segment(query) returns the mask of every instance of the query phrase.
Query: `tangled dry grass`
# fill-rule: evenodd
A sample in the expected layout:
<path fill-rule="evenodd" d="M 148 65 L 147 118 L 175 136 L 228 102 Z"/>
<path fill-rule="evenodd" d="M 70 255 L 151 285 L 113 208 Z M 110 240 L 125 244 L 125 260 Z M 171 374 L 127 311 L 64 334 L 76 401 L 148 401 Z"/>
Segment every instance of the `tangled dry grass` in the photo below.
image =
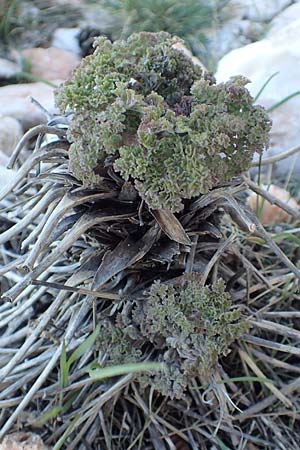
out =
<path fill-rule="evenodd" d="M 1 190 L 1 236 L 0 270 L 3 298 L 0 308 L 0 409 L 1 437 L 11 430 L 25 429 L 36 430 L 52 449 L 178 449 L 295 449 L 299 447 L 300 431 L 299 427 L 300 347 L 298 278 L 299 228 L 293 225 L 282 225 L 280 233 L 266 232 L 254 215 L 243 206 L 243 196 L 248 187 L 260 189 L 245 177 L 209 193 L 190 203 L 187 211 L 171 223 L 151 215 L 144 205 L 120 200 L 119 194 L 122 187 L 113 172 L 103 191 L 86 191 L 68 171 L 67 117 L 51 117 L 47 126 L 41 125 L 26 134 L 13 155 L 11 165 L 20 167 L 12 182 Z M 95 328 L 102 315 L 112 316 L 118 309 L 124 295 L 130 296 L 155 278 L 169 279 L 191 271 L 202 273 L 203 282 L 213 282 L 220 277 L 224 279 L 234 302 L 250 325 L 250 331 L 231 346 L 231 352 L 220 360 L 206 385 L 198 378 L 192 378 L 185 396 L 177 401 L 161 395 L 152 388 L 142 389 L 133 372 L 98 381 L 88 374 L 87 368 L 97 360 Z M 118 262 L 98 270 L 105 255 L 133 230 L 142 226 L 156 226 L 156 220 L 171 239 L 163 249 L 162 231 L 156 237 L 134 247 L 130 256 L 120 252 Z M 292 210 L 294 221 L 299 221 L 299 213 Z M 95 286 L 95 274 L 102 279 Z M 191 247 L 185 243 L 185 238 L 191 240 Z"/>

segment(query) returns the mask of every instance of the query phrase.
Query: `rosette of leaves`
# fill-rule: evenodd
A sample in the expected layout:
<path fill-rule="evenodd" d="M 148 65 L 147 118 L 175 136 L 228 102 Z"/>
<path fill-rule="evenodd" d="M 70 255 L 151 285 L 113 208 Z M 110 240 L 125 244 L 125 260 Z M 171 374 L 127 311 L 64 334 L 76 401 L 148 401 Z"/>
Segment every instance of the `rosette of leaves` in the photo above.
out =
<path fill-rule="evenodd" d="M 152 209 L 166 208 L 176 213 L 184 208 L 184 200 L 206 193 L 213 188 L 228 181 L 248 168 L 254 152 L 261 152 L 268 142 L 270 122 L 264 108 L 253 105 L 253 100 L 245 86 L 248 82 L 244 77 L 236 77 L 225 83 L 215 84 L 215 80 L 183 53 L 173 46 L 179 40 L 164 32 L 154 34 L 145 32 L 132 35 L 126 40 L 111 42 L 103 37 L 96 39 L 96 52 L 83 60 L 71 79 L 62 84 L 56 94 L 56 102 L 63 112 L 71 111 L 73 115 L 68 136 L 72 143 L 69 154 L 71 171 L 87 187 L 99 187 L 107 170 L 118 171 L 123 179 L 131 181 L 140 195 Z"/>
<path fill-rule="evenodd" d="M 247 321 L 240 319 L 240 313 L 237 309 L 233 309 L 230 295 L 225 290 L 224 282 L 220 280 L 212 286 L 202 286 L 199 275 L 182 276 L 176 284 L 165 284 L 156 280 L 145 293 L 143 297 L 124 304 L 122 312 L 118 315 L 115 323 L 103 321 L 100 342 L 101 354 L 106 356 L 105 363 L 116 364 L 145 360 L 145 352 L 151 353 L 152 359 L 155 357 L 166 364 L 166 372 L 140 375 L 139 380 L 143 386 L 150 385 L 163 394 L 178 398 L 183 395 L 191 378 L 199 377 L 206 382 L 214 370 L 219 357 L 228 353 L 230 345 L 247 330 Z"/>

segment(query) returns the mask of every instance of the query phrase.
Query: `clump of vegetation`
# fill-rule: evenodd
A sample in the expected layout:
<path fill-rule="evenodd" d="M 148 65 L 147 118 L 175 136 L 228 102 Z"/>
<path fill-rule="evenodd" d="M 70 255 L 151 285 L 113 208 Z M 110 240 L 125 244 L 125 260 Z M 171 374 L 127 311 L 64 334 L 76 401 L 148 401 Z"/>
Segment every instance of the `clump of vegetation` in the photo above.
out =
<path fill-rule="evenodd" d="M 242 77 L 232 78 L 229 82 L 216 85 L 214 79 L 174 46 L 178 39 L 162 32 L 157 34 L 147 33 L 136 34 L 127 39 L 112 43 L 103 37 L 98 39 L 95 53 L 84 60 L 71 79 L 60 87 L 56 95 L 57 105 L 65 112 L 70 109 L 74 114 L 69 131 L 69 138 L 72 143 L 70 151 L 70 167 L 75 176 L 88 187 L 94 187 L 101 182 L 104 167 L 113 166 L 125 180 L 131 180 L 142 197 L 152 209 L 165 208 L 175 212 L 183 209 L 183 200 L 205 193 L 248 168 L 254 152 L 260 152 L 267 143 L 270 123 L 264 108 L 253 105 L 253 100 L 245 86 L 248 81 Z"/>
<path fill-rule="evenodd" d="M 105 364 L 116 364 L 141 361 L 145 358 L 145 350 L 149 353 L 149 343 L 153 348 L 151 352 L 153 358 L 166 364 L 165 372 L 140 375 L 140 382 L 145 386 L 151 386 L 163 394 L 172 397 L 180 398 L 184 393 L 191 378 L 199 377 L 206 382 L 214 370 L 219 356 L 228 354 L 230 346 L 234 340 L 239 338 L 247 329 L 247 322 L 241 319 L 239 309 L 232 309 L 230 294 L 225 291 L 224 281 L 220 280 L 211 287 L 201 285 L 201 277 L 196 274 L 183 277 L 177 283 L 165 284 L 158 281 L 154 282 L 149 290 L 145 292 L 143 296 L 124 304 L 122 312 L 118 314 L 115 323 L 103 321 L 100 336 L 100 343 L 101 355 L 105 359 Z"/>
<path fill-rule="evenodd" d="M 179 0 L 103 0 L 99 3 L 103 7 L 112 15 L 115 21 L 116 29 L 121 30 L 122 36 L 126 37 L 132 33 L 144 31 L 155 32 L 165 31 L 178 36 L 184 39 L 192 45 L 197 41 L 198 45 L 206 42 L 205 30 L 212 26 L 216 6 L 216 2 L 207 1 L 187 0 L 184 3 Z"/>
<path fill-rule="evenodd" d="M 51 2 L 44 0 L 0 0 L 0 47 L 3 52 L 3 47 L 23 48 L 39 46 L 49 46 L 54 32 L 56 28 L 66 26 L 70 27 L 77 26 L 82 16 L 80 8 L 69 3 Z"/>
<path fill-rule="evenodd" d="M 0 21 L 0 40 L 3 40 L 3 42 L 7 43 L 9 33 L 13 25 L 14 17 L 18 15 L 17 14 L 19 6 L 19 0 L 2 0 L 1 2 Z"/>
<path fill-rule="evenodd" d="M 21 167 L 11 182 L 1 190 L 1 270 L 7 302 L 0 311 L 3 348 L 13 341 L 1 359 L 0 381 L 3 385 L 0 439 L 11 429 L 31 426 L 41 429 L 47 445 L 57 450 L 84 447 L 118 450 L 133 448 L 180 448 L 186 442 L 197 448 L 209 449 L 217 445 L 235 449 L 241 441 L 264 448 L 276 447 L 280 435 L 282 448 L 295 448 L 295 438 L 285 425 L 295 401 L 291 389 L 296 388 L 298 374 L 293 364 L 294 356 L 298 354 L 295 316 L 296 280 L 300 275 L 294 248 L 290 246 L 290 261 L 272 240 L 252 213 L 243 207 L 239 193 L 246 189 L 247 177 L 219 186 L 248 165 L 252 152 L 267 143 L 268 118 L 263 110 L 254 106 L 242 77 L 220 85 L 171 45 L 176 40 L 164 33 L 156 35 L 144 33 L 114 44 L 104 39 L 99 40 L 100 51 L 83 62 L 73 79 L 58 90 L 57 99 L 66 115 L 51 117 L 47 125 L 37 127 L 24 137 L 11 158 L 11 168 L 17 160 Z M 279 432 L 268 436 L 261 433 L 270 417 Z M 296 239 L 297 227 L 275 239 Z M 245 333 L 248 324 L 239 314 L 240 309 L 251 316 L 251 330 Z M 291 311 L 276 312 L 279 303 Z M 43 139 L 49 133 L 57 136 L 55 140 Z M 234 427 L 238 420 L 241 425 L 240 436 Z M 42 416 L 38 424 L 35 419 L 36 410 Z M 152 371 L 137 376 L 137 370 Z M 164 207 L 170 210 L 149 210 L 156 207 Z M 283 420 L 281 401 L 285 404 Z"/>

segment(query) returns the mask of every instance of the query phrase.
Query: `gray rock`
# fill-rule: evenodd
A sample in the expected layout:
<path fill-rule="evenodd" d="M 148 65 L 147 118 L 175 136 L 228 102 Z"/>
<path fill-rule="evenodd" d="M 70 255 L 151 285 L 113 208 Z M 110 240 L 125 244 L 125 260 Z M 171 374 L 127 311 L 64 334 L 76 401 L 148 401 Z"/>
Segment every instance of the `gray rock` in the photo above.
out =
<path fill-rule="evenodd" d="M 265 22 L 269 21 L 283 10 L 294 2 L 291 0 L 234 0 L 229 3 L 229 7 L 236 15 L 242 19 L 247 19 L 253 21 L 260 21 Z"/>
<path fill-rule="evenodd" d="M 258 102 L 268 109 L 288 96 L 300 91 L 300 18 L 262 40 L 232 51 L 223 57 L 219 63 L 216 78 L 218 82 L 227 81 L 231 76 L 241 74 L 252 80 L 248 87 L 253 97 L 257 94 L 269 77 L 277 73 L 269 83 L 260 96 Z M 300 95 L 297 95 L 273 111 L 270 115 L 273 122 L 271 133 L 271 143 L 268 155 L 280 153 L 300 144 Z M 299 156 L 293 157 L 278 163 L 276 172 L 286 174 L 295 162 L 295 172 L 300 173 L 300 153 Z"/>
<path fill-rule="evenodd" d="M 217 61 L 230 51 L 253 42 L 261 38 L 264 33 L 266 28 L 264 24 L 257 22 L 253 22 L 249 20 L 242 20 L 231 20 L 225 23 L 222 27 L 210 32 L 208 35 L 209 39 L 209 46 L 210 52 Z"/>
<path fill-rule="evenodd" d="M 78 56 L 82 53 L 79 45 L 78 36 L 80 32 L 80 28 L 59 28 L 55 30 L 53 35 L 52 46 L 69 52 L 73 53 Z"/>
<path fill-rule="evenodd" d="M 13 117 L 21 122 L 23 129 L 27 129 L 37 124 L 45 122 L 47 118 L 43 112 L 34 104 L 31 102 L 30 97 L 33 97 L 51 113 L 57 112 L 54 105 L 54 88 L 42 82 L 38 82 L 36 83 L 29 83 L 0 87 L 0 115 Z M 54 83 L 59 84 L 60 80 Z"/>
<path fill-rule="evenodd" d="M 263 38 L 268 31 L 269 21 L 292 3 L 292 0 L 230 0 L 228 4 L 222 10 L 223 21 L 220 25 L 216 24 L 215 28 L 207 31 L 209 53 L 213 61 L 217 61 L 227 53 L 232 50 L 249 44 Z"/>
<path fill-rule="evenodd" d="M 30 69 L 32 75 L 50 81 L 59 79 L 63 80 L 68 78 L 72 72 L 78 65 L 80 61 L 79 57 L 70 52 L 53 47 L 47 48 L 29 48 L 21 51 L 22 56 L 28 60 L 31 66 Z"/>
<path fill-rule="evenodd" d="M 1 58 L 0 59 L 0 78 L 4 79 L 8 79 L 14 76 L 19 72 L 20 72 L 20 67 L 15 63 L 5 59 Z"/>
<path fill-rule="evenodd" d="M 285 9 L 273 19 L 269 25 L 269 30 L 266 36 L 266 37 L 270 37 L 276 33 L 281 29 L 288 25 L 295 20 L 295 19 L 300 18 L 300 3 L 296 3 L 292 5 Z"/>
<path fill-rule="evenodd" d="M 0 150 L 0 167 L 6 167 L 9 161 L 9 157 Z"/>
<path fill-rule="evenodd" d="M 6 155 L 10 156 L 18 143 L 22 137 L 23 133 L 22 127 L 19 121 L 13 117 L 5 116 L 0 116 L 0 152 L 2 152 Z"/>

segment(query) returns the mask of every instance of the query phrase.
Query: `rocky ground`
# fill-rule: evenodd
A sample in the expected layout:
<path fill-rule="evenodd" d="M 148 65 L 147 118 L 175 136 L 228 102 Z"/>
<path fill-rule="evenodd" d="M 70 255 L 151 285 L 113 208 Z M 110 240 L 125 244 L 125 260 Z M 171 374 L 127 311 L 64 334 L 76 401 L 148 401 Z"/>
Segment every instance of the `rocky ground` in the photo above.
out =
<path fill-rule="evenodd" d="M 229 0 L 220 17 L 216 17 L 215 28 L 207 30 L 208 42 L 203 60 L 208 67 L 214 70 L 218 82 L 227 80 L 230 76 L 241 74 L 250 79 L 249 89 L 253 96 L 257 96 L 260 104 L 269 109 L 273 124 L 269 156 L 291 150 L 293 154 L 290 158 L 275 162 L 268 166 L 266 176 L 266 189 L 275 197 L 297 210 L 299 197 L 299 184 L 293 185 L 296 200 L 292 199 L 290 194 L 270 185 L 282 177 L 286 188 L 293 175 L 299 176 L 300 160 L 296 151 L 300 143 L 300 2 L 288 0 Z M 47 122 L 50 114 L 58 113 L 54 103 L 53 92 L 60 83 L 68 78 L 83 56 L 90 52 L 93 36 L 98 32 L 109 33 L 113 19 L 94 3 L 81 0 L 53 0 L 30 2 L 20 2 L 19 18 L 13 18 L 11 28 L 0 44 L 0 188 L 9 183 L 15 175 L 14 171 L 5 168 L 15 147 L 22 137 L 31 127 Z M 44 445 L 37 435 L 24 434 L 7 436 L 0 446 L 0 450 L 43 449 Z M 266 226 L 284 222 L 289 216 L 282 216 L 277 207 L 264 202 L 263 208 L 268 208 L 260 218 Z M 252 202 L 253 209 L 257 209 L 257 197 L 253 193 Z M 253 444 L 252 450 L 259 448 Z M 21 16 L 25 18 L 22 25 Z"/>

